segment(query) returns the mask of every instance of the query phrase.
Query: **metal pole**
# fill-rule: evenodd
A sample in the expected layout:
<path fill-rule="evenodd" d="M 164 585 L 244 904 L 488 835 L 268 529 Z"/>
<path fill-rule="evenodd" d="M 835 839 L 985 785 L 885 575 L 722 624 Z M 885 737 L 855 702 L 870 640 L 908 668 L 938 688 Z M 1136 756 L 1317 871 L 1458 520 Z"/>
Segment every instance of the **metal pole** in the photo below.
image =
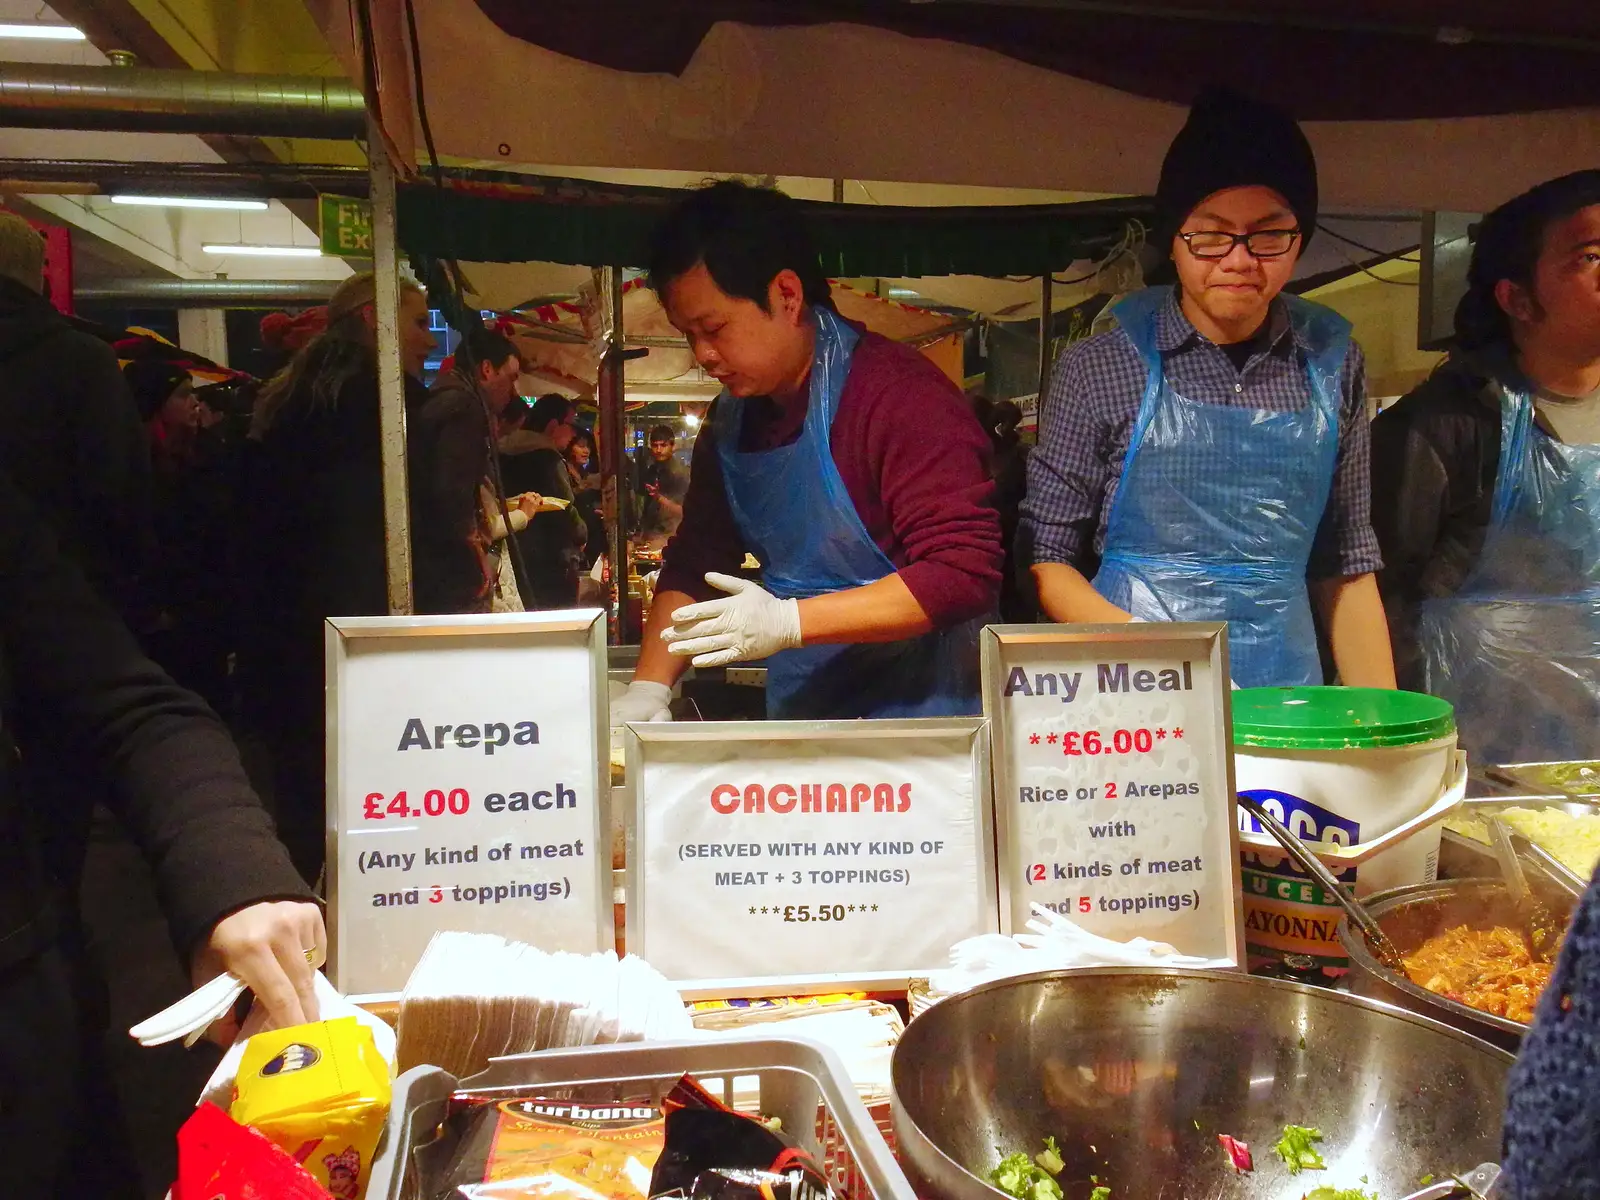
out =
<path fill-rule="evenodd" d="M 633 644 L 641 634 L 634 626 L 628 601 L 628 501 L 624 436 L 625 388 L 625 346 L 622 311 L 623 293 L 623 273 L 619 268 L 606 267 L 595 273 L 606 347 L 598 378 L 597 396 L 601 429 L 602 486 L 613 485 L 616 499 L 615 518 L 608 529 L 608 552 L 611 576 L 617 599 L 617 631 L 620 644 Z"/>
<path fill-rule="evenodd" d="M 410 538 L 404 372 L 400 354 L 399 331 L 400 295 L 396 238 L 395 176 L 377 123 L 369 117 L 368 138 L 374 248 L 376 333 L 388 604 L 390 615 L 409 615 L 413 609 L 411 542 Z"/>
<path fill-rule="evenodd" d="M 1051 346 L 1050 330 L 1053 304 L 1053 273 L 1047 269 L 1042 276 L 1041 295 L 1042 304 L 1039 331 L 1038 392 L 1036 400 L 1036 412 L 1042 417 L 1052 364 L 1050 352 Z"/>

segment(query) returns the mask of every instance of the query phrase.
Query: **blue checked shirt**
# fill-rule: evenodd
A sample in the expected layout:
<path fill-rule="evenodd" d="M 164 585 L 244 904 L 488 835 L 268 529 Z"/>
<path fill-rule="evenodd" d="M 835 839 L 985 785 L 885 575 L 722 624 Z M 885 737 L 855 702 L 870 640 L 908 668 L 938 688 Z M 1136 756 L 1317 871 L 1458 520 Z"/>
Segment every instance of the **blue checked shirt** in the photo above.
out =
<path fill-rule="evenodd" d="M 1146 384 L 1146 369 L 1131 341 L 1116 328 L 1067 347 L 1055 365 L 1041 417 L 1039 444 L 1028 457 L 1027 492 L 1022 508 L 1022 542 L 1031 563 L 1067 563 L 1092 578 L 1104 546 L 1108 518 L 1126 458 L 1129 441 Z M 1273 304 L 1267 350 L 1256 352 L 1239 371 L 1222 350 L 1199 333 L 1183 314 L 1174 293 L 1157 318 L 1157 341 L 1173 388 L 1196 402 L 1285 412 L 1301 409 L 1310 401 L 1303 356 L 1283 303 Z M 1381 568 L 1380 549 L 1371 523 L 1370 437 L 1365 400 L 1364 355 L 1353 339 L 1344 363 L 1338 452 L 1330 496 L 1315 538 L 1307 572 L 1309 580 L 1361 575 Z"/>

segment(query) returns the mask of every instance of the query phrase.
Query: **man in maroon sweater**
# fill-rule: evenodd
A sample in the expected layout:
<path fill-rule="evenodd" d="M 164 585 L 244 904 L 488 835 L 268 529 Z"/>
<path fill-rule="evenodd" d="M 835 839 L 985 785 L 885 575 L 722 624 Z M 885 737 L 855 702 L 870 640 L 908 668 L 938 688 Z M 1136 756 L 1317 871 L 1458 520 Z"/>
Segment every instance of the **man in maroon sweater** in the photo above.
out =
<path fill-rule="evenodd" d="M 613 722 L 665 719 L 671 688 L 690 661 L 703 668 L 756 659 L 768 660 L 768 712 L 771 717 L 805 719 L 954 715 L 978 712 L 977 633 L 997 604 L 1003 556 L 985 435 L 959 391 L 921 354 L 848 323 L 834 311 L 819 259 L 793 201 L 776 191 L 724 181 L 694 192 L 671 212 L 656 235 L 649 275 L 673 324 L 687 337 L 697 360 L 724 388 L 697 438 L 682 523 L 669 543 L 634 682 L 613 708 Z M 737 577 L 747 550 L 762 564 L 762 584 Z"/>

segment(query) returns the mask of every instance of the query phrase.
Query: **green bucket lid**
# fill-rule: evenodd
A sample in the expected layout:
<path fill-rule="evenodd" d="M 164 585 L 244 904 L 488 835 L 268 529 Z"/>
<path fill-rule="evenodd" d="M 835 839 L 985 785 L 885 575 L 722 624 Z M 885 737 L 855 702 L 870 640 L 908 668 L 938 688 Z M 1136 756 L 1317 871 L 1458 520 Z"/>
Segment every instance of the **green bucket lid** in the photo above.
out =
<path fill-rule="evenodd" d="M 1442 699 L 1421 693 L 1370 688 L 1302 686 L 1241 689 L 1232 693 L 1232 714 L 1235 745 L 1266 748 L 1317 750 L 1407 746 L 1450 736 L 1456 729 L 1452 705 Z"/>

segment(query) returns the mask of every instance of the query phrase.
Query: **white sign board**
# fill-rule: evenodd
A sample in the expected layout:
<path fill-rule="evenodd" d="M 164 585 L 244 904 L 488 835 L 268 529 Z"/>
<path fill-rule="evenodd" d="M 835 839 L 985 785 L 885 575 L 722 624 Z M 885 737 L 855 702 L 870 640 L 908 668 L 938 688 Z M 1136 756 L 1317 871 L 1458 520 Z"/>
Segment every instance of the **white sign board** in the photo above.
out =
<path fill-rule="evenodd" d="M 1025 927 L 1032 903 L 1040 903 L 1093 933 L 1121 941 L 1140 936 L 1172 944 L 1178 951 L 1226 965 L 1242 964 L 1243 930 L 1231 747 L 1230 689 L 1223 624 L 990 626 L 982 635 L 984 699 L 993 737 L 1002 921 L 1007 932 Z"/>
<path fill-rule="evenodd" d="M 693 997 L 826 991 L 844 987 L 904 987 L 911 978 L 945 966 L 952 943 L 999 928 L 989 788 L 987 724 L 980 719 L 629 725 L 627 774 L 634 801 L 628 852 L 627 944 Z"/>
<path fill-rule="evenodd" d="M 346 995 L 385 995 L 400 991 L 435 931 L 490 932 L 553 950 L 591 953 L 613 945 L 604 613 L 596 610 L 483 616 L 335 618 L 327 622 L 329 865 L 332 981 Z"/>

